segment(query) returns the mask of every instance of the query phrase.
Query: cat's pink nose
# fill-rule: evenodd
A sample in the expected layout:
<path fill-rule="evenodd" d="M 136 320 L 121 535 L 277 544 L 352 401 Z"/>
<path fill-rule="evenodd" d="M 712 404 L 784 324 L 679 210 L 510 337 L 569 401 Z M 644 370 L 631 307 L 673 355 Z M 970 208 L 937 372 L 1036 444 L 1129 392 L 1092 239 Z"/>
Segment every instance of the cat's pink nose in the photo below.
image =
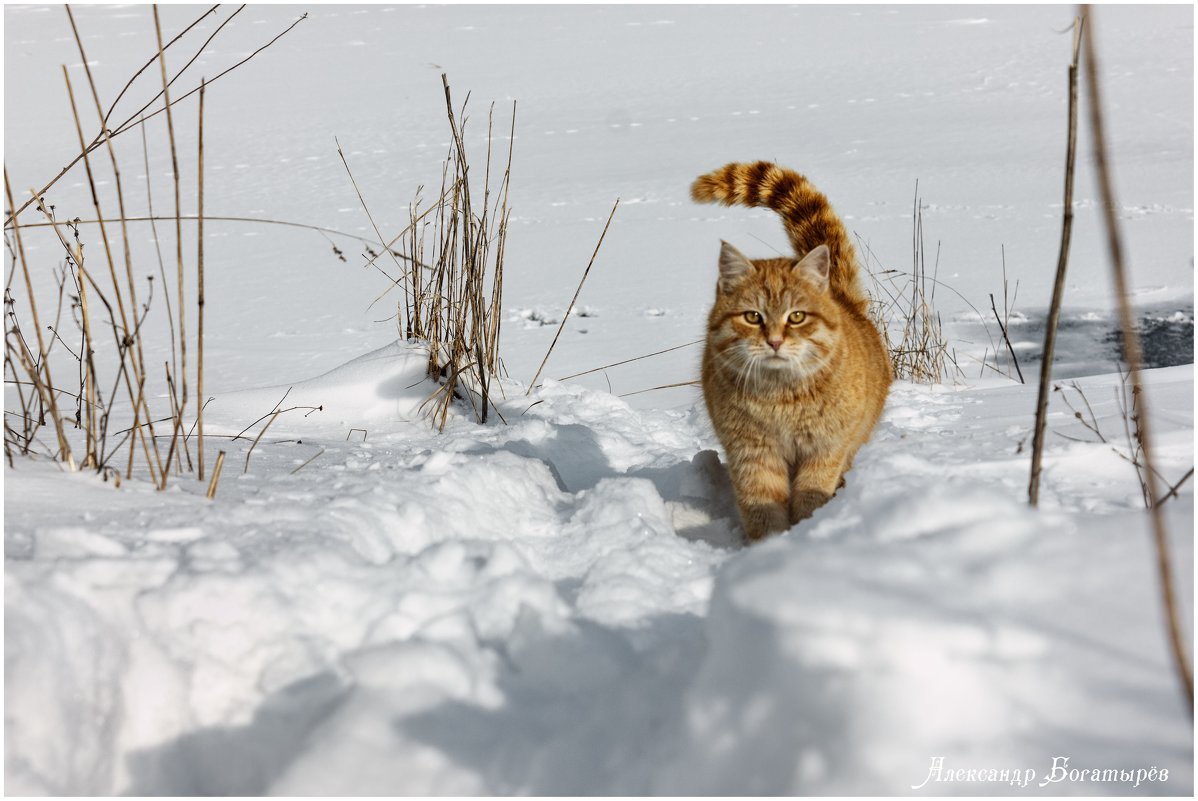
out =
<path fill-rule="evenodd" d="M 784 341 L 780 338 L 769 338 L 767 341 L 775 353 L 779 351 Z"/>

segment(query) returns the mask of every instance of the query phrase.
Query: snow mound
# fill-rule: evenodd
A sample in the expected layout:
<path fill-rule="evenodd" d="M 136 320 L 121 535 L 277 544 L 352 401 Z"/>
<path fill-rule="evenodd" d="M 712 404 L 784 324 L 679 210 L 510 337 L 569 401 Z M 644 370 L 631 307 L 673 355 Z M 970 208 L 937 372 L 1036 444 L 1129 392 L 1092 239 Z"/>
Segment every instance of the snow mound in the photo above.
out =
<path fill-rule="evenodd" d="M 1190 782 L 1190 726 L 1179 713 L 1180 698 L 1162 670 L 1160 623 L 1151 612 L 1150 554 L 1144 540 L 1128 541 L 1127 532 L 1143 525 L 1137 514 L 1081 521 L 1029 512 L 1026 506 L 982 486 L 967 486 L 923 495 L 887 494 L 865 514 L 866 525 L 838 538 L 786 537 L 751 550 L 718 574 L 706 626 L 708 656 L 687 691 L 677 754 L 655 786 L 672 794 L 901 794 L 924 785 L 935 758 L 947 769 L 1029 769 L 1044 782 L 1057 756 L 1071 757 L 1074 768 L 1171 768 L 1171 791 Z M 1050 792 L 1125 793 L 1131 784 L 1081 785 L 1065 791 L 1053 782 Z M 966 782 L 933 782 L 923 792 L 978 792 Z M 985 793 L 1023 793 L 1023 786 L 989 783 Z M 1151 753 L 1151 765 L 1136 762 L 1135 753 Z M 1091 566 L 1084 574 L 1074 568 L 1081 557 Z M 1110 593 L 1117 586 L 1136 600 Z"/>
<path fill-rule="evenodd" d="M 351 428 L 367 432 L 370 427 L 391 426 L 423 419 L 422 408 L 439 387 L 427 378 L 428 350 L 424 343 L 397 341 L 352 360 L 318 377 L 288 385 L 226 393 L 214 399 L 205 410 L 205 425 L 215 433 L 238 434 L 248 422 L 279 409 L 284 410 L 270 427 L 273 432 L 334 436 L 340 432 L 344 437 Z"/>

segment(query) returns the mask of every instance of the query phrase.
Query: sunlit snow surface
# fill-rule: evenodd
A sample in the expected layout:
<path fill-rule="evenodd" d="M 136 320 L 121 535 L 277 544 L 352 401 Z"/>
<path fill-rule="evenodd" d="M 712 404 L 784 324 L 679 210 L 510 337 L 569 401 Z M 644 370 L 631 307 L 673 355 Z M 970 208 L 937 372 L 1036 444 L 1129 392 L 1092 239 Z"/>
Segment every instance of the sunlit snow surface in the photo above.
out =
<path fill-rule="evenodd" d="M 453 421 L 441 436 L 409 417 L 422 398 L 419 355 L 398 344 L 291 390 L 296 403 L 325 398 L 324 412 L 281 416 L 244 468 L 248 440 L 233 444 L 219 499 L 211 504 L 191 485 L 162 495 L 136 485 L 117 492 L 95 480 L 28 463 L 7 475 L 6 708 L 9 788 L 32 792 L 235 793 L 893 793 L 922 782 L 935 755 L 952 764 L 1031 768 L 1047 777 L 1053 756 L 1070 756 L 1074 766 L 1159 766 L 1170 770 L 1169 792 L 1189 792 L 1191 729 L 1167 662 L 1146 523 L 1132 469 L 1109 444 L 1053 438 L 1047 455 L 1042 513 L 1023 504 L 1030 388 L 1001 383 L 959 388 L 896 385 L 886 417 L 836 500 L 790 536 L 739 551 L 728 491 L 706 423 L 695 411 L 638 412 L 609 395 L 557 384 L 498 404 L 508 425 Z M 1149 386 L 1158 409 L 1161 471 L 1178 478 L 1192 462 L 1193 367 L 1152 371 Z M 1192 493 L 1167 504 L 1184 599 L 1192 598 Z M 278 400 L 279 389 L 230 394 L 213 414 L 213 432 Z M 1080 381 L 1107 434 L 1119 430 L 1114 376 Z M 1052 431 L 1086 440 L 1087 431 L 1055 404 Z M 1132 792 L 1130 785 L 1083 785 L 1070 791 Z"/>
<path fill-rule="evenodd" d="M 438 435 L 420 413 L 430 393 L 420 344 L 396 341 L 378 274 L 339 262 L 319 235 L 215 223 L 210 229 L 208 458 L 229 451 L 215 502 L 191 479 L 162 494 L 133 479 L 120 489 L 31 460 L 5 470 L 5 790 L 11 794 L 1192 794 L 1193 729 L 1169 661 L 1149 530 L 1120 412 L 1121 383 L 1095 335 L 1077 335 L 1061 357 L 1080 388 L 1053 393 L 1040 512 L 1025 505 L 1034 388 L 989 373 L 941 386 L 895 385 L 884 419 L 836 498 L 792 533 L 743 550 L 721 457 L 694 390 L 614 396 L 695 377 L 695 349 L 535 390 L 508 380 L 485 427 L 455 413 Z M 784 241 L 769 215 L 692 206 L 685 190 L 693 175 L 731 159 L 768 157 L 811 173 L 874 251 L 903 267 L 909 262 L 911 193 L 918 177 L 929 235 L 943 241 L 939 274 L 981 310 L 1001 287 L 1001 244 L 1022 305 L 1045 307 L 1058 234 L 1064 67 L 1072 8 L 630 7 L 324 8 L 208 97 L 209 208 L 367 232 L 331 138 L 337 134 L 379 216 L 401 222 L 416 184 L 438 181 L 445 134 L 439 71 L 479 105 L 520 100 L 503 351 L 514 378 L 528 380 L 555 329 L 614 198 L 625 200 L 547 374 L 559 377 L 700 337 L 720 236 L 765 254 Z M 1192 9 L 1111 9 L 1104 28 L 1126 230 L 1140 301 L 1192 309 Z M 43 183 L 74 154 L 64 111 L 30 113 L 62 93 L 58 63 L 79 63 L 61 9 L 5 8 L 6 162 L 15 188 Z M 1161 475 L 1172 484 L 1193 466 L 1193 365 L 1153 369 L 1146 376 Z M 115 93 L 153 40 L 145 7 L 75 9 L 106 97 Z M 1108 321 L 1105 263 L 1089 177 L 1080 177 L 1072 321 Z M 209 75 L 263 43 L 302 9 L 250 6 L 198 66 Z M 1166 503 L 1185 632 L 1193 631 L 1193 482 Z M 1168 770 L 1167 782 L 1043 782 L 1061 757 L 1076 770 Z M 1035 774 L 1027 787 L 963 777 L 992 770 Z M 85 196 L 73 172 L 57 195 L 64 209 Z M 200 9 L 163 8 L 168 30 L 184 25 Z M 962 780 L 924 783 L 936 758 Z M 252 438 L 279 402 L 286 409 L 251 451 Z M 158 133 L 152 173 L 170 170 Z"/>

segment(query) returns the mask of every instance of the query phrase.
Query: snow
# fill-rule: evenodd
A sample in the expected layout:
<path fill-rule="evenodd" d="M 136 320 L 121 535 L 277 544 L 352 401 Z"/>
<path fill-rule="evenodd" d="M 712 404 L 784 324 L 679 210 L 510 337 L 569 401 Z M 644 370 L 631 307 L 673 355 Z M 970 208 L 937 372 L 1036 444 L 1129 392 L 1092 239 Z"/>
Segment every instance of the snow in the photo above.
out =
<path fill-rule="evenodd" d="M 204 415 L 208 462 L 228 451 L 215 501 L 188 478 L 159 493 L 135 476 L 120 488 L 31 459 L 5 468 L 5 791 L 12 794 L 591 795 L 1193 794 L 1193 728 L 1170 661 L 1148 521 L 1124 431 L 1121 379 L 1083 337 L 1061 341 L 1072 378 L 1052 394 L 1040 509 L 1025 505 L 1035 388 L 990 373 L 933 386 L 896 383 L 882 422 L 834 500 L 788 534 L 742 548 L 726 470 L 695 388 L 620 395 L 695 377 L 695 347 L 574 379 L 527 388 L 617 195 L 622 206 L 546 374 L 560 377 L 701 338 L 720 237 L 768 252 L 785 240 L 769 215 L 691 206 L 685 192 L 693 175 L 735 158 L 768 157 L 810 172 L 875 252 L 900 265 L 909 258 L 912 187 L 919 177 L 926 224 L 944 244 L 940 274 L 978 307 L 1000 287 L 999 244 L 1004 241 L 1023 310 L 1043 308 L 1056 251 L 1065 39 L 1072 9 L 1045 7 L 398 7 L 324 8 L 208 97 L 208 210 L 311 222 L 369 235 L 331 141 L 337 132 L 377 214 L 402 222 L 415 184 L 434 179 L 445 139 L 438 72 L 473 97 L 476 133 L 488 101 L 519 100 L 503 354 L 513 377 L 496 383 L 497 418 L 479 426 L 461 407 L 438 434 L 421 411 L 432 391 L 422 344 L 396 339 L 377 274 L 340 263 L 317 234 L 214 223 L 208 246 L 211 402 Z M 1098 9 L 1128 239 L 1141 296 L 1163 305 L 1150 315 L 1192 326 L 1192 8 Z M 21 112 L 60 94 L 56 63 L 78 61 L 63 18 L 32 7 L 5 7 L 6 159 L 16 188 L 45 181 L 73 151 L 61 119 Z M 1161 475 L 1172 485 L 1193 466 L 1194 365 L 1178 364 L 1145 372 Z M 102 89 L 111 97 L 144 49 L 120 44 L 131 31 L 148 43 L 145 8 L 76 7 Z M 1089 174 L 1080 177 L 1069 320 L 1109 320 L 1109 293 Z M 1164 504 L 1185 632 L 1193 632 L 1193 481 Z M 257 6 L 201 59 L 207 73 L 297 17 L 299 8 Z M 1048 781 L 1062 757 L 1071 769 L 1155 770 L 1153 781 Z M 724 42 L 779 54 L 770 71 Z M 960 778 L 924 783 L 937 761 Z M 1038 340 L 1032 313 L 1012 337 Z M 55 200 L 66 209 L 83 188 L 62 187 Z M 167 29 L 194 12 L 164 7 Z M 55 253 L 31 234 L 31 253 Z M 1082 392 L 1094 417 L 1076 417 Z M 159 151 L 150 172 L 170 170 Z"/>
<path fill-rule="evenodd" d="M 1058 752 L 1091 767 L 1165 766 L 1171 792 L 1190 786 L 1191 730 L 1169 669 L 1147 531 L 1132 468 L 1103 443 L 1056 439 L 1047 452 L 1043 512 L 1023 503 L 1026 462 L 1013 441 L 1026 435 L 1030 387 L 1006 384 L 957 388 L 898 385 L 874 442 L 863 451 L 845 489 L 805 527 L 749 550 L 739 550 L 728 489 L 706 424 L 694 410 L 638 411 L 607 394 L 556 383 L 524 397 L 513 384 L 499 408 L 510 423 L 481 427 L 460 416 L 440 436 L 407 415 L 422 396 L 420 349 L 398 344 L 291 390 L 298 403 L 328 389 L 332 424 L 285 414 L 271 428 L 285 442 L 257 447 L 249 473 L 233 467 L 215 504 L 190 487 L 158 496 L 133 486 L 116 493 L 94 479 L 27 464 L 9 476 L 6 584 L 7 780 L 19 792 L 549 794 L 896 793 L 923 780 L 930 757 L 978 767 L 1021 765 L 1045 775 Z M 1193 368 L 1175 367 L 1148 374 L 1160 414 L 1162 472 L 1177 476 L 1192 460 Z M 1192 493 L 1167 505 L 1184 598 L 1192 598 Z M 1116 430 L 1115 377 L 1081 380 L 1102 428 Z M 279 396 L 267 390 L 229 394 L 220 413 L 238 420 Z M 1055 400 L 1052 430 L 1074 434 L 1062 406 Z M 366 441 L 333 436 L 335 428 L 368 426 Z M 75 486 L 71 503 L 50 504 L 66 480 Z M 229 444 L 235 467 L 249 444 Z M 294 473 L 318 447 L 320 458 Z"/>

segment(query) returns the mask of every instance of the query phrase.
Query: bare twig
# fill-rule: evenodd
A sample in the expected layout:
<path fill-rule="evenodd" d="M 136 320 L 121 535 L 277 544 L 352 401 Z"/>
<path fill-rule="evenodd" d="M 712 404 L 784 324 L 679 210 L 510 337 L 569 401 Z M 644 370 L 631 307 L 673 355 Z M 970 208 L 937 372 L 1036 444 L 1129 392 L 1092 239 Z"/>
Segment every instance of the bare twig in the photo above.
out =
<path fill-rule="evenodd" d="M 1084 15 L 1074 19 L 1072 59 L 1068 69 L 1069 100 L 1062 228 L 1054 287 L 1047 320 L 1041 365 L 1031 459 L 1031 470 L 1029 482 L 1029 505 L 1038 506 L 1041 465 L 1046 423 L 1049 390 L 1060 309 L 1063 300 L 1073 217 L 1073 191 L 1076 154 L 1078 93 L 1078 67 L 1082 27 L 1085 23 Z"/>
<path fill-rule="evenodd" d="M 1002 336 L 1015 368 L 1021 384 L 1025 383 L 1014 349 L 1009 337 L 1008 329 L 1002 318 L 998 314 L 993 293 L 989 293 L 993 312 L 1000 329 Z"/>
<path fill-rule="evenodd" d="M 1099 428 L 1097 418 L 1081 386 L 1075 381 L 1067 386 L 1077 392 L 1086 408 L 1089 420 L 1084 417 L 1080 410 L 1076 409 L 1069 400 L 1068 396 L 1059 385 L 1054 387 L 1054 391 L 1061 392 L 1062 401 L 1068 406 L 1074 417 L 1088 430 L 1095 434 L 1102 443 L 1107 443 L 1108 441 Z"/>
<path fill-rule="evenodd" d="M 80 467 L 98 467 L 96 413 L 99 400 L 94 359 L 94 339 L 91 328 L 90 302 L 87 287 L 91 283 L 100 301 L 107 305 L 107 301 L 85 267 L 83 249 L 75 230 L 76 241 L 73 246 L 61 229 L 66 226 L 54 217 L 53 207 L 48 207 L 39 196 L 36 200 L 36 208 L 54 224 L 53 231 L 66 252 L 69 263 L 74 266 L 74 272 L 68 272 L 76 282 L 76 289 L 78 293 L 81 331 L 82 336 L 79 367 L 80 383 L 79 398 L 86 400 L 87 417 L 84 421 L 81 410 L 77 409 L 75 425 L 84 429 L 85 439 L 85 452 Z M 113 310 L 108 307 L 110 319 L 116 319 Z"/>
<path fill-rule="evenodd" d="M 153 54 L 133 75 L 126 83 L 110 106 L 107 112 L 102 115 L 102 125 L 106 128 L 109 119 L 122 98 L 141 74 L 158 60 L 158 51 Z M 219 4 L 211 7 L 197 18 L 166 44 L 166 48 L 170 48 L 197 25 L 220 8 Z M 228 19 L 235 17 L 241 11 L 239 7 Z M 148 105 L 132 116 L 138 116 Z M 211 37 L 205 42 L 205 46 L 211 41 Z M 204 51 L 202 46 L 199 52 Z M 160 96 L 156 94 L 155 99 Z"/>
<path fill-rule="evenodd" d="M 272 423 L 278 418 L 282 411 L 274 411 L 269 421 L 264 425 L 255 438 L 247 452 L 243 474 L 248 472 L 249 465 L 251 456 L 254 449 Z"/>
<path fill-rule="evenodd" d="M 204 53 L 208 46 L 219 34 L 246 6 L 243 4 L 222 21 L 213 32 L 195 52 L 193 56 L 180 68 L 168 82 L 166 86 L 173 86 L 186 70 Z M 125 125 L 142 116 L 155 102 L 164 97 L 164 92 L 159 92 L 135 112 L 128 117 L 125 122 L 116 127 L 118 131 Z M 103 119 L 103 123 L 107 125 L 108 119 L 117 102 L 115 101 L 109 112 Z M 153 58 L 142 67 L 143 71 L 155 61 Z M 139 120 L 138 125 L 143 124 L 145 120 Z M 170 47 L 174 40 L 165 47 Z M 193 94 L 194 90 L 187 95 Z M 169 98 L 166 102 L 169 104 Z"/>
<path fill-rule="evenodd" d="M 239 61 L 206 81 L 209 86 L 224 76 L 240 67 L 271 46 L 294 28 L 301 22 L 308 18 L 306 11 L 289 26 L 270 40 Z M 170 106 L 174 105 L 200 91 L 198 86 L 182 95 L 172 102 L 164 104 L 163 108 L 158 109 L 142 118 L 139 112 L 117 127 L 112 136 L 118 135 L 168 110 Z"/>
<path fill-rule="evenodd" d="M 308 410 L 304 418 L 317 411 L 323 411 L 323 405 L 315 407 L 309 406 L 295 406 L 284 409 L 280 409 L 282 403 L 290 393 L 291 388 L 289 388 L 284 395 L 271 411 L 260 417 L 232 438 L 234 440 L 240 439 L 252 428 L 264 419 L 278 413 L 285 413 L 296 410 L 304 409 Z"/>
<path fill-rule="evenodd" d="M 42 403 L 49 410 L 55 426 L 60 456 L 72 472 L 77 469 L 63 426 L 63 421 L 52 389 L 55 385 L 52 377 L 48 359 L 44 358 L 47 352 L 38 313 L 36 299 L 25 253 L 21 231 L 22 226 L 14 218 L 12 230 L 29 300 L 38 348 L 40 364 L 31 360 L 26 369 L 37 390 Z M 9 209 L 14 207 L 12 191 L 5 166 L 4 173 L 5 191 Z"/>
<path fill-rule="evenodd" d="M 59 171 L 60 172 L 35 194 L 41 197 L 83 159 L 84 155 L 101 146 L 106 135 L 96 136 L 96 139 Z M 241 60 L 209 80 L 207 84 L 212 84 L 222 77 L 243 65 L 276 42 L 307 17 L 306 13 L 279 34 Z M 163 107 L 144 117 L 138 112 L 115 128 L 108 127 L 106 137 L 113 138 L 143 124 L 148 120 L 164 111 Z M 5 222 L 5 229 L 11 227 L 17 215 L 23 212 L 32 203 L 31 199 L 19 207 L 11 210 Z M 220 6 L 213 6 L 185 30 L 163 48 L 168 47 L 204 18 L 215 11 Z M 176 104 L 199 91 L 199 86 L 173 100 L 172 105 Z M 157 54 L 146 66 L 158 58 Z"/>
<path fill-rule="evenodd" d="M 1121 459 L 1131 464 L 1136 471 L 1146 509 L 1177 496 L 1175 492 L 1192 476 L 1193 468 L 1174 484 L 1159 498 L 1150 497 L 1144 472 L 1149 468 L 1142 462 L 1142 449 L 1139 439 L 1139 413 L 1135 396 L 1129 398 L 1128 375 L 1120 370 L 1121 385 L 1116 394 L 1116 400 L 1124 427 L 1127 444 L 1127 452 L 1112 444 L 1102 431 L 1095 413 L 1082 387 L 1075 381 L 1066 386 L 1054 385 L 1053 392 L 1061 392 L 1061 398 L 1077 421 L 1097 438 L 1098 443 L 1111 445 L 1111 450 Z M 1072 389 L 1080 398 L 1085 408 L 1085 415 L 1073 405 L 1064 389 Z M 1055 431 L 1056 435 L 1073 442 L 1097 444 L 1093 441 Z M 1155 470 L 1158 479 L 1168 485 L 1169 481 L 1159 470 Z"/>
<path fill-rule="evenodd" d="M 1167 492 L 1155 501 L 1155 505 L 1159 506 L 1172 497 L 1178 497 L 1177 492 L 1194 474 L 1194 467 L 1191 467 L 1184 476 L 1171 486 Z"/>

